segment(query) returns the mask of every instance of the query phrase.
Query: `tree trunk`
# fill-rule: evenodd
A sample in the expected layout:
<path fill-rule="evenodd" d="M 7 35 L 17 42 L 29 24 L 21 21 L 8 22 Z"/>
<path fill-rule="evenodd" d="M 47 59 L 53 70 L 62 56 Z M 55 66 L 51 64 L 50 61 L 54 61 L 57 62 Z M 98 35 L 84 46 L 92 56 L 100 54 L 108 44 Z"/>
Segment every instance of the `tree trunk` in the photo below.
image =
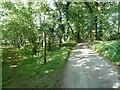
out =
<path fill-rule="evenodd" d="M 51 36 L 49 36 L 48 39 L 48 51 L 52 50 L 51 49 Z"/>
<path fill-rule="evenodd" d="M 95 18 L 95 33 L 96 33 L 95 37 L 96 41 L 98 39 L 97 32 L 97 15 Z"/>
<path fill-rule="evenodd" d="M 77 31 L 77 42 L 81 41 L 80 40 L 80 33 L 81 32 Z"/>
<path fill-rule="evenodd" d="M 60 36 L 59 39 L 59 48 L 61 48 L 62 38 L 62 36 Z"/>
<path fill-rule="evenodd" d="M 33 50 L 33 55 L 36 55 L 37 53 L 37 48 L 38 47 L 34 46 L 32 52 Z"/>
<path fill-rule="evenodd" d="M 43 35 L 43 56 L 44 64 L 46 64 L 46 34 L 44 30 Z"/>

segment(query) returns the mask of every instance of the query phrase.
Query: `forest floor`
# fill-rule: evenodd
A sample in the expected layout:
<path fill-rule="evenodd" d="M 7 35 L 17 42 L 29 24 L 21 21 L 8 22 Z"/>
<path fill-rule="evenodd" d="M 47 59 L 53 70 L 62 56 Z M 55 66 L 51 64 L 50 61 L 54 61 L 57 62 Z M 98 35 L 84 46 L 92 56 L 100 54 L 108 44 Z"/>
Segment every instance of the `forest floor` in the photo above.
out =
<path fill-rule="evenodd" d="M 46 64 L 42 64 L 43 60 L 42 59 L 42 54 L 31 56 L 33 55 L 29 55 L 25 54 L 25 51 L 27 50 L 21 49 L 19 50 L 10 46 L 2 46 L 2 81 L 2 87 L 5 88 L 60 88 L 62 84 L 62 79 L 61 81 L 62 75 L 62 73 L 64 69 L 65 68 L 61 69 L 63 67 L 64 63 L 65 62 L 66 62 L 69 55 L 70 51 L 72 48 L 76 43 L 77 42 L 65 42 L 67 43 L 63 43 L 61 48 L 60 49 L 55 45 L 53 43 L 51 50 L 52 51 L 47 52 L 47 62 Z"/>
<path fill-rule="evenodd" d="M 11 46 L 7 47 L 6 46 L 2 48 L 5 48 L 4 54 L 5 53 L 3 56 L 5 57 L 2 57 L 7 59 L 3 59 L 6 61 L 1 64 L 3 64 L 2 68 L 3 67 L 2 71 L 3 73 L 3 88 L 31 88 L 29 87 L 34 88 L 32 87 L 36 88 L 41 87 L 39 88 L 46 87 L 59 87 L 61 83 L 60 81 L 61 75 L 62 74 L 58 72 L 60 71 L 59 69 L 54 72 L 55 73 L 50 73 L 46 75 L 45 75 L 41 78 L 36 75 L 34 75 L 34 77 L 29 75 L 27 76 L 21 76 L 24 74 L 31 73 L 33 72 L 29 71 L 22 72 L 21 69 L 21 61 L 23 61 L 22 63 L 25 61 L 21 59 L 24 59 L 18 54 L 19 53 L 15 51 L 14 48 L 10 47 Z M 24 66 L 27 66 L 27 65 L 26 63 Z M 29 69 L 26 67 L 27 71 Z M 29 66 L 30 64 L 28 63 Z M 34 68 L 36 67 L 31 67 Z M 57 75 L 57 79 L 56 77 Z"/>
<path fill-rule="evenodd" d="M 87 44 L 89 44 L 86 42 L 84 43 L 79 43 L 73 48 L 64 69 L 64 73 L 63 76 L 64 76 L 63 80 L 64 84 L 63 87 L 68 88 L 118 88 L 118 66 L 113 65 L 112 63 L 101 56 L 96 52 L 88 48 Z"/>

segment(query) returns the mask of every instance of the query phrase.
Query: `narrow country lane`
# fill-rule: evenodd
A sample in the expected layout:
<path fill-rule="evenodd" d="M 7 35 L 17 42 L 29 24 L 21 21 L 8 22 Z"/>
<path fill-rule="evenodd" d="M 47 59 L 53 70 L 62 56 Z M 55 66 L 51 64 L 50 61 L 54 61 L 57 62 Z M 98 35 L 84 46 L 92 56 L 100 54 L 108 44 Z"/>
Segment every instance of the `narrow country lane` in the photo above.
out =
<path fill-rule="evenodd" d="M 119 84 L 118 86 L 118 67 L 111 64 L 110 61 L 107 60 L 99 55 L 99 54 L 92 50 L 87 47 L 87 42 L 83 43 L 79 43 L 75 46 L 71 52 L 70 57 L 69 55 L 68 61 L 65 67 L 64 78 L 64 87 L 67 88 L 118 88 Z"/>

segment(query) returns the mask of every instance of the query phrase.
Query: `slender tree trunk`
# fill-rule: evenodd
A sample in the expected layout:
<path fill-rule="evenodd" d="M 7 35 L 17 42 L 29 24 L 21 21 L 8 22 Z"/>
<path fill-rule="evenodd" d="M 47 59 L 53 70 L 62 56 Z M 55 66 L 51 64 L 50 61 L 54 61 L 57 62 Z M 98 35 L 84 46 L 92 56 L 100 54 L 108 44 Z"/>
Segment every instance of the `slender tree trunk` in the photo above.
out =
<path fill-rule="evenodd" d="M 95 34 L 96 41 L 98 39 L 97 32 L 97 15 L 95 18 L 95 30 L 96 36 Z"/>
<path fill-rule="evenodd" d="M 48 51 L 52 50 L 51 49 L 51 36 L 49 36 L 48 39 Z"/>
<path fill-rule="evenodd" d="M 80 33 L 81 32 L 77 31 L 77 42 L 81 41 L 80 40 Z"/>
<path fill-rule="evenodd" d="M 59 48 L 61 48 L 62 40 L 62 36 L 60 36 L 59 39 Z"/>
<path fill-rule="evenodd" d="M 46 64 L 46 34 L 44 30 L 43 35 L 43 40 L 44 38 L 43 43 L 43 56 L 44 64 Z"/>
<path fill-rule="evenodd" d="M 41 40 L 41 44 L 43 48 L 43 40 Z"/>

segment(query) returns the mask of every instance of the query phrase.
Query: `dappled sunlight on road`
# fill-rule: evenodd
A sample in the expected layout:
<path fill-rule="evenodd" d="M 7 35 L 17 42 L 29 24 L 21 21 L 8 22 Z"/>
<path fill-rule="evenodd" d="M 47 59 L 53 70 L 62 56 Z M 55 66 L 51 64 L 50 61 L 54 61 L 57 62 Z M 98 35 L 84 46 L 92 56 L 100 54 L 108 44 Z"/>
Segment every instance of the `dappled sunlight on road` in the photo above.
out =
<path fill-rule="evenodd" d="M 109 63 L 102 57 L 99 54 L 92 50 L 86 48 L 88 47 L 84 44 L 86 43 L 80 43 L 76 45 L 71 52 L 70 57 L 69 57 L 65 72 L 65 83 L 64 83 L 66 88 L 117 88 L 118 86 L 119 85 L 115 83 L 118 83 L 118 68 L 113 66 Z"/>

